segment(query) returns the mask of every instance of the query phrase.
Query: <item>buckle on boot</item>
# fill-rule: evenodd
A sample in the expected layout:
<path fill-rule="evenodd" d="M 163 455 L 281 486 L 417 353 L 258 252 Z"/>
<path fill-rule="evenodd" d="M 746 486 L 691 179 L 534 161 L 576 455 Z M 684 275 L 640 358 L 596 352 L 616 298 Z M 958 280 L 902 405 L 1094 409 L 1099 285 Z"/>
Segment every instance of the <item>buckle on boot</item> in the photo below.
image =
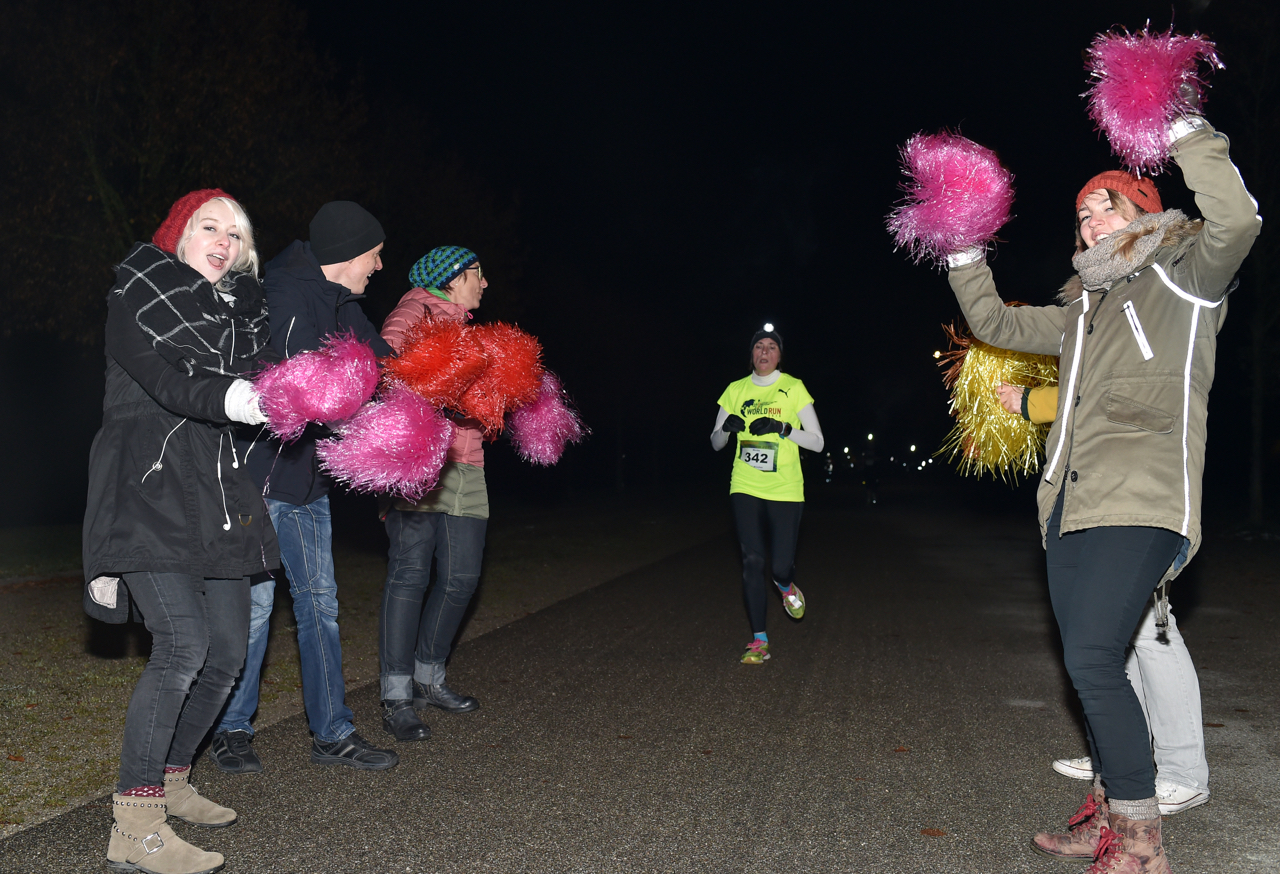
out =
<path fill-rule="evenodd" d="M 141 839 L 139 843 L 143 849 L 148 855 L 159 851 L 164 848 L 164 842 L 158 832 L 156 832 Z M 148 842 L 154 840 L 156 845 L 154 847 L 149 845 Z"/>

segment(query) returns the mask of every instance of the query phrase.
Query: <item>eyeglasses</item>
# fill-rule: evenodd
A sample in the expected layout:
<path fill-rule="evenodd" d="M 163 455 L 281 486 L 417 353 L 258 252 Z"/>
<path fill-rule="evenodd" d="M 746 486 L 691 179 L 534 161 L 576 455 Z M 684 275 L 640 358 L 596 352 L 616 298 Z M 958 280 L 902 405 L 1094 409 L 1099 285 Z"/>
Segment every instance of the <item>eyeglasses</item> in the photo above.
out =
<path fill-rule="evenodd" d="M 475 270 L 477 273 L 477 278 L 480 282 L 484 280 L 484 276 L 483 271 L 481 265 L 478 263 L 464 269 L 469 270 Z"/>

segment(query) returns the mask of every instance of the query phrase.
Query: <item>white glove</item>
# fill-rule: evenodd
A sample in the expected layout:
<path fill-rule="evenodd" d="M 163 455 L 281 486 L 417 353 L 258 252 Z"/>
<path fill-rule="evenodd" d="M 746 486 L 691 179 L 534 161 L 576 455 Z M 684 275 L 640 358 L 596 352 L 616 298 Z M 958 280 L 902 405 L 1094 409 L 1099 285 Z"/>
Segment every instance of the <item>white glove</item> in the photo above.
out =
<path fill-rule="evenodd" d="M 235 379 L 227 391 L 224 398 L 224 406 L 226 417 L 233 421 L 253 425 L 263 424 L 267 422 L 267 418 L 260 408 L 259 397 L 250 381 L 242 379 Z"/>

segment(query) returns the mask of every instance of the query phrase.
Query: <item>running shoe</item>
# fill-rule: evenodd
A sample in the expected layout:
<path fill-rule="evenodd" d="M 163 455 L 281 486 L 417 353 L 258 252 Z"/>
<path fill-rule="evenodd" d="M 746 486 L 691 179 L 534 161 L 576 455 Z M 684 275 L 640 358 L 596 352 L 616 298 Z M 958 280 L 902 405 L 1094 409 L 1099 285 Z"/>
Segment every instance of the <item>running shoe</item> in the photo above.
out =
<path fill-rule="evenodd" d="M 770 658 L 768 643 L 755 639 L 750 643 L 741 659 L 742 664 L 762 664 L 763 661 Z"/>
<path fill-rule="evenodd" d="M 805 598 L 798 586 L 792 583 L 790 587 L 786 592 L 782 593 L 782 597 L 785 610 L 791 618 L 798 620 L 804 616 L 805 610 Z"/>
<path fill-rule="evenodd" d="M 1094 773 L 1090 756 L 1075 758 L 1062 758 L 1055 760 L 1052 764 L 1053 770 L 1062 775 L 1081 780 L 1093 780 Z"/>

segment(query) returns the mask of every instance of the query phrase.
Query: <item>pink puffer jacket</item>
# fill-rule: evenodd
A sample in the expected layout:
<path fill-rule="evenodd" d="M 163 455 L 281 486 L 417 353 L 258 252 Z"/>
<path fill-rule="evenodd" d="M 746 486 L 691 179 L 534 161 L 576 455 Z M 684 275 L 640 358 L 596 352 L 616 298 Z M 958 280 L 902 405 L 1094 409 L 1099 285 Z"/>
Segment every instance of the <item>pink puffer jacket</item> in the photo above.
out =
<path fill-rule="evenodd" d="M 440 298 L 423 288 L 413 288 L 405 294 L 384 322 L 380 335 L 398 352 L 411 328 L 428 313 L 435 318 L 442 318 L 465 322 L 473 317 L 460 305 Z M 447 462 L 457 462 L 483 467 L 484 462 L 482 433 L 479 427 L 470 420 L 456 422 L 456 434 L 447 456 Z"/>

